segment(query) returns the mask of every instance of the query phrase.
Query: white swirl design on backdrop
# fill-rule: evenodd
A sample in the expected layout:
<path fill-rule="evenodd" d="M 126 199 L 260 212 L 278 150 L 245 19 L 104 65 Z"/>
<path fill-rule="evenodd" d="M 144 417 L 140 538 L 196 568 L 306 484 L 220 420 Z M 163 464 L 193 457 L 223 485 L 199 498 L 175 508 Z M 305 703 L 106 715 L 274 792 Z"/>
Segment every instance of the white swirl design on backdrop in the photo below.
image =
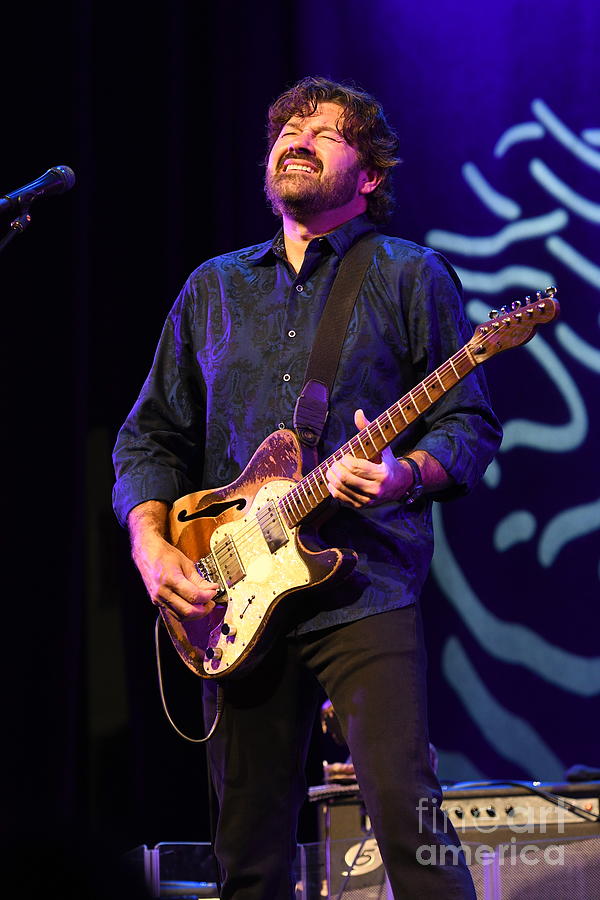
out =
<path fill-rule="evenodd" d="M 562 265 L 577 286 L 577 293 L 591 304 L 598 301 L 600 286 L 600 260 L 591 258 L 590 247 L 597 248 L 589 232 L 600 224 L 600 203 L 581 193 L 581 184 L 596 181 L 600 166 L 600 127 L 589 127 L 576 134 L 541 98 L 530 103 L 533 120 L 511 125 L 494 144 L 492 163 L 465 162 L 461 170 L 465 182 L 487 212 L 508 223 L 490 235 L 468 235 L 455 230 L 431 229 L 425 236 L 425 244 L 446 253 L 460 276 L 467 298 L 467 313 L 476 325 L 486 319 L 490 306 L 476 295 L 493 296 L 507 290 L 541 288 L 558 282 L 555 270 Z M 468 579 L 445 532 L 443 504 L 433 504 L 436 544 L 432 567 L 433 578 L 481 649 L 503 664 L 521 666 L 557 688 L 583 698 L 600 695 L 600 657 L 588 657 L 564 649 L 518 621 L 506 621 L 487 607 Z M 523 347 L 559 398 L 558 423 L 516 418 L 503 422 L 504 436 L 500 451 L 484 477 L 484 485 L 494 492 L 503 481 L 503 460 L 516 448 L 528 448 L 532 454 L 558 454 L 582 450 L 589 438 L 597 410 L 577 381 L 582 370 L 587 378 L 600 372 L 600 350 L 589 333 L 584 337 L 569 320 L 567 304 L 561 308 L 561 319 L 545 337 L 539 334 Z M 444 676 L 476 728 L 497 754 L 536 778 L 561 779 L 564 766 L 542 735 L 489 689 L 456 635 L 447 637 L 441 659 Z M 541 570 L 560 564 L 561 556 L 573 543 L 600 530 L 600 501 L 593 495 L 583 503 L 568 503 L 569 496 L 555 498 L 560 508 L 541 521 L 533 496 L 527 496 L 528 503 L 505 514 L 492 530 L 493 549 L 499 557 L 519 543 L 530 547 Z M 529 145 L 535 154 L 526 163 L 534 197 L 546 197 L 551 206 L 547 211 L 523 213 L 530 198 L 521 199 L 494 188 L 490 174 L 513 151 L 526 152 Z M 475 760 L 440 748 L 440 768 L 444 778 L 472 778 L 479 769 Z M 577 189 L 557 173 L 547 159 L 558 148 L 571 154 L 574 168 L 567 169 Z M 589 569 L 600 579 L 600 561 L 593 560 Z M 535 264 L 522 261 L 524 248 Z M 593 323 L 600 327 L 600 314 Z"/>

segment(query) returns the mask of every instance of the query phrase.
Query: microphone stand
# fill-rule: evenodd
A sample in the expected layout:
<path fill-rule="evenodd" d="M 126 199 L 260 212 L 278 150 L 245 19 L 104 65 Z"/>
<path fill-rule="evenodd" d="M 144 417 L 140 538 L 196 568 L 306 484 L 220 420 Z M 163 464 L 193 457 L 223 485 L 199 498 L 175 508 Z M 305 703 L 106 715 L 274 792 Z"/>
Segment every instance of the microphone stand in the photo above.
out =
<path fill-rule="evenodd" d="M 0 253 L 8 243 L 18 234 L 22 233 L 30 223 L 31 219 L 29 212 L 29 204 L 26 204 L 22 212 L 10 224 L 10 230 L 0 241 Z"/>

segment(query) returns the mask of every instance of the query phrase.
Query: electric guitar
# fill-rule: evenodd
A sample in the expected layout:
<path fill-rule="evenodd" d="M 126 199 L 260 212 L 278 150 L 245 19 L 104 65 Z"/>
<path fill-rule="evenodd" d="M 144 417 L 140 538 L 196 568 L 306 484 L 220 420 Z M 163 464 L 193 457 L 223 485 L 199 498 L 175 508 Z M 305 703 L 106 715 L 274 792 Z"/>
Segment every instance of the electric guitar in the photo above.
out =
<path fill-rule="evenodd" d="M 330 498 L 326 478 L 327 469 L 345 454 L 369 460 L 375 459 L 397 436 L 477 366 L 498 353 L 530 341 L 539 325 L 552 321 L 560 313 L 554 286 L 545 292 L 490 313 L 490 321 L 477 326 L 471 339 L 455 354 L 308 474 L 302 475 L 302 449 L 294 431 L 283 429 L 270 434 L 260 445 L 241 475 L 228 486 L 189 494 L 175 501 L 169 515 L 170 542 L 192 560 L 203 577 L 218 584 L 215 608 L 205 617 L 180 621 L 167 607 L 158 608 L 175 648 L 186 665 L 203 678 L 214 679 L 244 674 L 262 657 L 292 609 L 297 594 L 349 574 L 358 559 L 353 551 L 319 546 L 309 525 Z"/>

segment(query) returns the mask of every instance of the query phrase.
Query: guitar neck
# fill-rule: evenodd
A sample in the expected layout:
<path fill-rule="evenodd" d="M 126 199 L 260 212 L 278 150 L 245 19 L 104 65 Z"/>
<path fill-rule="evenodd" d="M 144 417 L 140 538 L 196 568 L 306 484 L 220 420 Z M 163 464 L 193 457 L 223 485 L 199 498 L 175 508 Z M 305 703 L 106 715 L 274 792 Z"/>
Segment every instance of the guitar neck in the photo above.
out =
<path fill-rule="evenodd" d="M 477 366 L 470 345 L 466 344 L 449 359 L 358 433 L 303 478 L 279 500 L 279 505 L 290 525 L 294 527 L 315 510 L 330 496 L 327 486 L 326 473 L 333 464 L 347 454 L 372 461 L 402 432 Z"/>

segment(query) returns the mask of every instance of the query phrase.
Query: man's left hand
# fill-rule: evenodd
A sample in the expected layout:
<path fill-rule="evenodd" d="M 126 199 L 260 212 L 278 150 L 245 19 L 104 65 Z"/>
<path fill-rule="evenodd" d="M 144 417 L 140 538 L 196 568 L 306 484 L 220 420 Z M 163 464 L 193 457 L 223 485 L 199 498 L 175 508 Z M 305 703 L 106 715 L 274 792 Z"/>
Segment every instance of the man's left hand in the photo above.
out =
<path fill-rule="evenodd" d="M 413 479 L 412 472 L 408 464 L 399 462 L 388 447 L 379 454 L 379 458 L 374 461 L 357 458 L 350 454 L 346 454 L 327 471 L 328 488 L 331 495 L 342 503 L 355 508 L 385 503 L 403 497 L 412 485 Z M 361 431 L 370 424 L 366 418 L 362 409 L 357 409 L 354 417 L 357 428 Z"/>

